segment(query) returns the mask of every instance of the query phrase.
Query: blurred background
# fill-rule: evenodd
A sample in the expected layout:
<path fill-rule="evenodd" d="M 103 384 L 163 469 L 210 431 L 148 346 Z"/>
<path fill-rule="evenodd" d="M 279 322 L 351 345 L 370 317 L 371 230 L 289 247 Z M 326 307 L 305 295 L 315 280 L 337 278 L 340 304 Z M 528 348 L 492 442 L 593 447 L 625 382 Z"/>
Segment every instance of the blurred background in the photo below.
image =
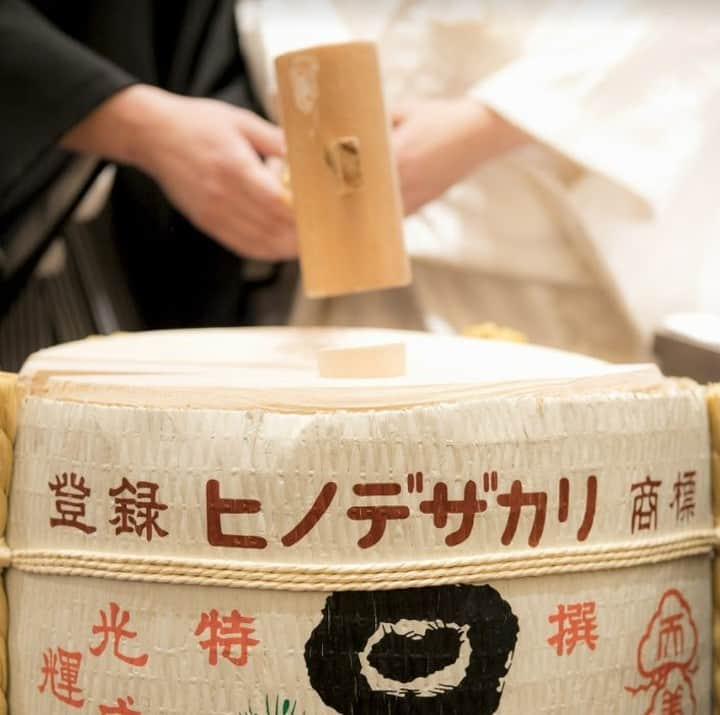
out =
<path fill-rule="evenodd" d="M 366 325 L 517 338 L 620 362 L 657 360 L 666 373 L 720 381 L 720 6 L 709 1 L 635 0 L 263 0 L 93 1 L 3 0 L 0 14 L 0 369 L 16 372 L 31 352 L 58 343 L 116 331 L 240 325 Z M 304 296 L 273 64 L 278 55 L 304 46 L 359 40 L 377 43 L 385 91 L 390 135 L 404 213 L 404 236 L 415 279 L 407 288 L 315 300 Z"/>

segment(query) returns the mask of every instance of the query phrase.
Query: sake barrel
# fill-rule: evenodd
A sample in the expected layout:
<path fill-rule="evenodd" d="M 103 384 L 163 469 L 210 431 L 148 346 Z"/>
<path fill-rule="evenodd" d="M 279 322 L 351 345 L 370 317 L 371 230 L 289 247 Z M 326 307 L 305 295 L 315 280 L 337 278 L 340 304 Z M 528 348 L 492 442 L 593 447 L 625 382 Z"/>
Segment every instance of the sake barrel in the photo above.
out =
<path fill-rule="evenodd" d="M 703 714 L 712 711 L 712 551 L 715 541 L 711 493 L 711 439 L 705 390 L 693 384 L 667 380 L 653 366 L 613 366 L 593 359 L 526 345 L 385 331 L 250 329 L 116 335 L 49 349 L 32 356 L 21 373 L 7 539 L 11 552 L 6 584 L 9 607 L 9 705 L 12 715 L 84 713 L 248 715 L 353 714 Z"/>

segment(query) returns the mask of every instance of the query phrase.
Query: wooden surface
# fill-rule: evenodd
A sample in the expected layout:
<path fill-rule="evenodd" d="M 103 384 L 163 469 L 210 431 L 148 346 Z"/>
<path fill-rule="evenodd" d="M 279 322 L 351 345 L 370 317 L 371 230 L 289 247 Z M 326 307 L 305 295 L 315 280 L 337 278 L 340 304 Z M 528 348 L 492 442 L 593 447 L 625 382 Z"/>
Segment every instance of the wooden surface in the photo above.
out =
<path fill-rule="evenodd" d="M 351 378 L 358 379 L 378 377 L 399 377 L 406 374 L 406 351 L 404 343 L 380 343 L 380 344 L 355 347 L 326 348 L 318 351 L 318 366 L 320 376 L 326 378 Z"/>
<path fill-rule="evenodd" d="M 372 43 L 356 42 L 310 48 L 280 56 L 276 63 L 282 124 L 287 138 L 291 185 L 300 241 L 300 252 L 304 289 L 310 297 L 331 296 L 406 285 L 410 280 L 410 270 L 402 238 L 402 215 L 395 165 L 390 149 L 389 122 L 385 108 L 376 48 Z"/>
<path fill-rule="evenodd" d="M 405 408 L 410 406 L 505 395 L 531 395 L 539 397 L 595 392 L 656 389 L 663 382 L 658 370 L 650 365 L 616 366 L 579 355 L 529 345 L 401 331 L 366 329 L 323 329 L 253 328 L 174 331 L 114 335 L 106 338 L 93 338 L 44 350 L 31 357 L 20 374 L 22 391 L 64 400 L 113 404 L 230 409 L 263 409 L 292 412 Z M 355 351 L 384 345 L 403 345 L 406 358 L 404 374 L 392 377 L 323 377 L 318 371 L 318 356 L 324 351 Z"/>

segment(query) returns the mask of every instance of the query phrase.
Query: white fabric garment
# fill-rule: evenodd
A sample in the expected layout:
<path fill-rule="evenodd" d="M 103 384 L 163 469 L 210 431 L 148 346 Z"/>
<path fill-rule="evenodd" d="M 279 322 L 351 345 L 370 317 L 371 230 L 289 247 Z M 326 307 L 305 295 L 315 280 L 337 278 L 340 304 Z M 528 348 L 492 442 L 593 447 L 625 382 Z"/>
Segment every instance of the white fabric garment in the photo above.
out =
<path fill-rule="evenodd" d="M 374 0 L 358 3 L 351 0 L 241 0 L 237 12 L 242 46 L 257 88 L 270 114 L 274 113 L 273 57 L 282 52 L 313 44 L 359 38 L 378 41 L 389 104 L 413 98 L 475 97 L 532 135 L 538 142 L 492 160 L 406 221 L 406 240 L 414 265 L 414 286 L 399 304 L 397 293 L 317 302 L 298 299 L 297 322 L 371 322 L 451 331 L 489 318 L 525 330 L 533 340 L 621 359 L 641 357 L 653 326 L 668 312 L 719 307 L 720 211 L 720 11 L 709 3 L 679 3 L 668 0 Z"/>

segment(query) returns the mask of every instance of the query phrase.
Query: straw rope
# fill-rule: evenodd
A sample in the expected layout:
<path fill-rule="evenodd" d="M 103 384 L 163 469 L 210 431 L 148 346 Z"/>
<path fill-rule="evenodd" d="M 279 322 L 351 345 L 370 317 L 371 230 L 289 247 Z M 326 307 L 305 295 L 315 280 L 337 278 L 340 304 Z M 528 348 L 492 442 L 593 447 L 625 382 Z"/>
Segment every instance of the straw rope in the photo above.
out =
<path fill-rule="evenodd" d="M 12 553 L 12 568 L 33 573 L 104 578 L 132 581 L 220 586 L 241 588 L 298 591 L 380 590 L 434 585 L 483 582 L 493 580 L 627 568 L 711 553 L 720 538 L 714 529 L 676 535 L 638 544 L 630 542 L 570 549 L 545 550 L 541 552 L 524 551 L 506 555 L 483 555 L 457 559 L 379 564 L 319 565 L 314 566 L 277 563 L 253 563 L 222 560 L 146 557 L 136 555 L 69 551 L 17 550 Z"/>
<path fill-rule="evenodd" d="M 711 467 L 713 491 L 713 506 L 716 527 L 720 528 L 720 384 L 708 389 L 708 403 L 710 419 L 711 443 L 712 447 L 711 460 Z M 714 715 L 720 715 L 720 559 L 716 556 L 713 569 L 714 618 L 713 633 L 714 656 L 713 678 L 715 699 L 714 700 Z"/>
<path fill-rule="evenodd" d="M 16 425 L 16 399 L 15 394 L 16 376 L 0 372 L 0 568 L 9 564 L 9 551 L 5 545 L 4 539 L 8 510 L 8 495 L 12 473 L 13 447 Z M 9 672 L 7 647 L 8 629 L 8 606 L 3 579 L 0 583 L 0 715 L 8 715 L 7 693 Z"/>

